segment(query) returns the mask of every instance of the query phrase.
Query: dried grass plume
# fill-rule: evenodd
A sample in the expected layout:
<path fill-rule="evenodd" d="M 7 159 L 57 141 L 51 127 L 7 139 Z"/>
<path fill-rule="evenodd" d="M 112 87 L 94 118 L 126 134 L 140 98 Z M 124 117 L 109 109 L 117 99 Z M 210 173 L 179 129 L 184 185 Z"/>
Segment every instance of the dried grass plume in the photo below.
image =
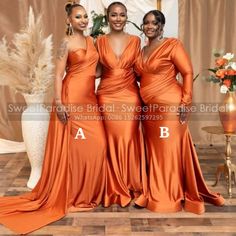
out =
<path fill-rule="evenodd" d="M 36 94 L 45 92 L 52 85 L 53 79 L 53 73 L 52 52 L 52 37 L 51 35 L 46 38 L 44 38 L 42 19 L 41 15 L 35 19 L 35 17 L 31 6 L 29 9 L 28 21 L 28 25 L 18 33 L 15 34 L 12 43 L 13 48 L 9 46 L 5 37 L 2 38 L 0 42 L 0 85 L 6 85 L 16 90 L 17 92 L 31 94 Z"/>

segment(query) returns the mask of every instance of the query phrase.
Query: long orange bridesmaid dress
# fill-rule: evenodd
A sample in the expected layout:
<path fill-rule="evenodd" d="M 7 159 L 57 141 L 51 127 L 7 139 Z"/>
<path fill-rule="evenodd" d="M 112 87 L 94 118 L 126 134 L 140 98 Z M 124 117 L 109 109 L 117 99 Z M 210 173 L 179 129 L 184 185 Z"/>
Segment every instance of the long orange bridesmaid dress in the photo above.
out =
<path fill-rule="evenodd" d="M 172 38 L 167 38 L 155 49 L 146 60 L 143 56 L 143 52 L 137 63 L 137 69 L 141 75 L 140 86 L 140 93 L 145 106 L 148 107 L 148 111 L 143 114 L 147 118 L 143 120 L 144 132 L 144 139 L 146 144 L 148 172 L 148 193 L 144 196 L 143 194 L 135 203 L 152 211 L 161 212 L 174 212 L 184 210 L 198 214 L 205 212 L 204 201 L 220 206 L 224 204 L 224 199 L 218 194 L 209 191 L 204 181 L 199 164 L 198 159 L 187 124 L 180 124 L 177 109 L 180 104 L 187 106 L 191 104 L 192 96 L 193 73 L 191 63 L 183 48 L 182 44 L 179 40 Z M 180 72 L 183 78 L 183 87 L 176 79 L 176 75 Z"/>
<path fill-rule="evenodd" d="M 140 39 L 136 36 L 130 35 L 126 46 L 121 56 L 118 58 L 113 51 L 109 43 L 108 35 L 104 35 L 97 38 L 97 48 L 99 53 L 100 61 L 103 69 L 100 84 L 97 90 L 99 106 L 103 108 L 102 114 L 104 119 L 104 125 L 106 133 L 108 146 L 108 155 L 105 190 L 103 203 L 106 208 L 112 204 L 118 204 L 123 207 L 129 204 L 132 199 L 140 195 L 145 189 L 145 161 L 142 137 L 140 127 L 141 105 L 141 101 L 134 71 L 134 65 L 140 52 Z"/>
<path fill-rule="evenodd" d="M 85 107 L 97 107 L 97 99 L 95 93 L 95 71 L 98 59 L 98 55 L 96 49 L 93 44 L 93 39 L 87 36 L 87 49 L 79 49 L 69 52 L 67 74 L 63 81 L 62 94 L 62 102 L 71 106 L 71 111 L 69 120 L 67 125 L 63 125 L 58 119 L 56 113 L 52 111 L 47 140 L 44 163 L 41 177 L 35 188 L 29 193 L 19 196 L 0 198 L 0 222 L 17 233 L 22 234 L 28 233 L 63 217 L 69 212 L 87 210 L 92 209 L 100 204 L 103 194 L 105 179 L 106 139 L 104 130 L 100 115 L 96 110 L 90 111 Z M 90 115 L 94 119 L 86 120 Z M 77 137 L 78 128 L 82 128 L 79 133 Z"/>

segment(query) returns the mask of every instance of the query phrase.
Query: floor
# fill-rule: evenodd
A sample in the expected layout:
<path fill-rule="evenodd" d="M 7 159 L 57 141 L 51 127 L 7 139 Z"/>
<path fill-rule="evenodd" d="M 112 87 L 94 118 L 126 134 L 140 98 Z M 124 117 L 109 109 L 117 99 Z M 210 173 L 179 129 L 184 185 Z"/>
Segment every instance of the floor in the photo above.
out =
<path fill-rule="evenodd" d="M 222 207 L 217 207 L 206 204 L 206 213 L 200 216 L 190 213 L 183 212 L 163 214 L 157 213 L 153 213 L 145 209 L 135 209 L 132 203 L 128 208 L 122 208 L 116 205 L 109 208 L 104 208 L 100 207 L 91 212 L 71 213 L 61 220 L 34 232 L 30 235 L 58 235 L 56 236 L 73 235 L 137 235 L 145 236 L 152 235 L 158 236 L 167 235 L 210 235 L 214 236 L 219 235 L 236 235 L 236 189 L 233 185 L 233 197 L 228 199 L 226 184 L 223 176 L 219 183 L 215 188 L 210 186 L 214 183 L 216 167 L 223 162 L 224 156 L 224 146 L 197 146 L 196 148 L 205 180 L 212 190 L 219 192 L 226 198 L 226 204 Z M 28 191 L 26 184 L 30 171 L 29 163 L 25 153 L 18 153 L 20 154 L 0 155 L 0 196 L 7 195 L 14 195 Z M 11 231 L 0 224 L 0 235 L 13 235 Z M 236 164 L 236 146 L 232 147 L 232 161 Z"/>

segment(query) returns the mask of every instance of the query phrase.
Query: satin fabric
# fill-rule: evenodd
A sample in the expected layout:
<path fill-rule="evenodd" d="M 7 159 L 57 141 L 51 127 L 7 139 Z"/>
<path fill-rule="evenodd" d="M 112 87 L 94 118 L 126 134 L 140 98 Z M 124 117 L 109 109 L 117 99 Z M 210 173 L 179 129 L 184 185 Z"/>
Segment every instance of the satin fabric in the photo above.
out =
<path fill-rule="evenodd" d="M 95 71 L 98 59 L 98 55 L 93 43 L 92 38 L 86 37 L 87 49 L 79 49 L 69 52 L 67 74 L 63 81 L 62 94 L 62 99 L 63 103 L 71 106 L 70 118 L 67 125 L 63 125 L 58 119 L 55 112 L 52 112 L 50 121 L 43 167 L 42 175 L 37 185 L 31 192 L 24 195 L 11 197 L 0 197 L 0 222 L 17 233 L 26 234 L 59 219 L 65 216 L 67 212 L 90 210 L 99 205 L 101 201 L 105 182 L 105 170 L 106 142 L 104 129 L 99 112 L 95 110 L 91 111 L 87 109 L 87 105 L 97 107 L 97 100 L 94 92 L 95 86 Z M 82 128 L 85 140 L 80 135 L 76 140 L 76 135 L 79 128 Z M 90 120 L 86 120 L 87 114 L 95 119 Z M 84 107 L 84 110 L 75 110 L 79 107 Z M 81 114 L 85 117 L 80 118 Z"/>
<path fill-rule="evenodd" d="M 144 130 L 144 138 L 146 146 L 146 152 L 148 167 L 148 194 L 141 196 L 135 203 L 152 211 L 161 212 L 174 212 L 184 210 L 198 214 L 205 212 L 204 201 L 220 206 L 224 204 L 224 198 L 218 194 L 209 191 L 204 181 L 199 164 L 198 159 L 187 124 L 179 124 L 178 107 L 181 103 L 188 109 L 192 99 L 192 93 L 193 75 L 191 63 L 180 41 L 173 38 L 166 38 L 151 54 L 148 58 L 144 58 L 143 51 L 137 62 L 137 71 L 141 74 L 140 87 L 140 93 L 144 103 L 144 108 L 147 108 L 143 115 L 147 117 L 143 122 Z M 183 86 L 176 80 L 176 76 L 179 71 L 183 78 Z M 168 132 L 161 133 L 162 128 L 163 129 Z"/>
<path fill-rule="evenodd" d="M 97 46 L 103 71 L 100 84 L 98 88 L 98 101 L 100 106 L 104 108 L 102 114 L 104 119 L 104 123 L 108 144 L 108 159 L 106 177 L 106 182 L 103 203 L 105 207 L 109 206 L 116 203 L 123 207 L 130 203 L 133 198 L 139 196 L 145 189 L 145 161 L 142 136 L 141 132 L 139 119 L 141 114 L 141 101 L 139 91 L 134 72 L 134 65 L 140 52 L 140 40 L 137 36 L 129 35 L 128 41 L 124 50 L 119 58 L 115 55 L 109 42 L 108 36 L 104 35 L 97 38 Z"/>

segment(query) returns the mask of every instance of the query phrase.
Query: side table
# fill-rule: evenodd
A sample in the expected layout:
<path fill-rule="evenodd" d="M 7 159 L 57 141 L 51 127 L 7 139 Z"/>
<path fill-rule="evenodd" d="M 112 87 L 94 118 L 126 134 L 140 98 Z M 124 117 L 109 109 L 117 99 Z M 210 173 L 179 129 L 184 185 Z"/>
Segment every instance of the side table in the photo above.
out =
<path fill-rule="evenodd" d="M 235 166 L 232 162 L 231 164 L 231 138 L 232 136 L 236 136 L 236 133 L 225 133 L 222 127 L 220 126 L 205 126 L 207 127 L 202 127 L 202 130 L 210 134 L 223 135 L 221 134 L 225 135 L 226 140 L 225 147 L 225 160 L 224 164 L 220 164 L 217 168 L 216 175 L 216 181 L 214 185 L 212 186 L 216 186 L 217 185 L 220 178 L 222 172 L 223 172 L 226 180 L 228 192 L 229 197 L 232 197 L 232 176 L 233 178 L 234 184 L 236 184 L 236 164 Z"/>

